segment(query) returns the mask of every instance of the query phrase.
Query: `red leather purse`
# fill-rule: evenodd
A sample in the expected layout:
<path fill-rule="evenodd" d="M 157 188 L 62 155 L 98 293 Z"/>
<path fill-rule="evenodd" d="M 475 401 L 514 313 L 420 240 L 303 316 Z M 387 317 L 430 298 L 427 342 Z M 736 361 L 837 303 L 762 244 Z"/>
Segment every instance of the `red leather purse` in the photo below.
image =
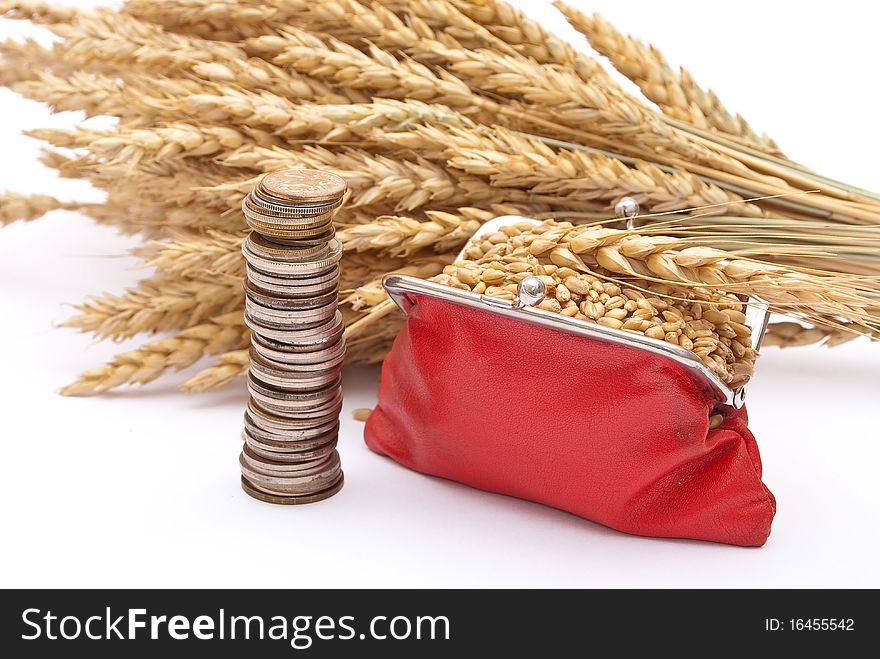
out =
<path fill-rule="evenodd" d="M 761 461 L 740 394 L 727 388 L 687 350 L 642 336 L 414 278 L 395 275 L 386 278 L 385 287 L 408 317 L 383 365 L 378 404 L 366 423 L 365 440 L 371 449 L 417 471 L 458 481 L 481 489 L 547 504 L 627 533 L 649 536 L 699 539 L 746 546 L 760 546 L 768 539 L 776 500 L 761 480 Z M 711 430 L 709 418 L 720 411 L 726 419 Z"/>

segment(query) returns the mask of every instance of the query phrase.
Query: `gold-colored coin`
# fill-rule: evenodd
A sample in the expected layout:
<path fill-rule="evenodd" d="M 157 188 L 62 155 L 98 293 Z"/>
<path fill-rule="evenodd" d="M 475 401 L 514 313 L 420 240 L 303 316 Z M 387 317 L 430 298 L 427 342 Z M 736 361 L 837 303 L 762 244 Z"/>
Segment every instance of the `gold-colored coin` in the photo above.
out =
<path fill-rule="evenodd" d="M 347 181 L 338 175 L 323 171 L 306 169 L 289 169 L 267 174 L 261 179 L 258 186 L 260 192 L 270 197 L 292 204 L 305 203 L 318 203 L 337 199 L 343 196 L 347 189 Z"/>

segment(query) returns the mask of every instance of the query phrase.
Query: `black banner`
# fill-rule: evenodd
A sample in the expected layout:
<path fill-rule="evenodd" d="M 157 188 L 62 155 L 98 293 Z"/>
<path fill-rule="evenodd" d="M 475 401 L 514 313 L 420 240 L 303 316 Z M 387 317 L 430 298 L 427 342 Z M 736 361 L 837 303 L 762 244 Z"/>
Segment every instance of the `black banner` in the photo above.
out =
<path fill-rule="evenodd" d="M 635 591 L 568 591 L 522 590 L 498 591 L 320 590 L 114 591 L 103 590 L 61 591 L 3 591 L 0 624 L 4 656 L 61 656 L 72 651 L 86 651 L 91 657 L 148 656 L 175 657 L 222 648 L 257 653 L 261 657 L 334 657 L 377 652 L 385 656 L 449 656 L 456 652 L 486 649 L 522 656 L 529 652 L 565 651 L 585 655 L 610 648 L 623 652 L 639 649 L 680 655 L 726 653 L 739 648 L 751 655 L 764 649 L 825 649 L 837 651 L 864 646 L 865 640 L 877 640 L 878 611 L 872 591 Z"/>

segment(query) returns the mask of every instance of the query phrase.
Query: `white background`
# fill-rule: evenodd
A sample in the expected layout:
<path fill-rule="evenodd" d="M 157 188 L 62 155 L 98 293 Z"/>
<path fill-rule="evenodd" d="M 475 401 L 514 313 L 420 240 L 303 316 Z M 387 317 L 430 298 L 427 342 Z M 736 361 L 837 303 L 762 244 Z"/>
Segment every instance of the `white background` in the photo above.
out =
<path fill-rule="evenodd" d="M 769 543 L 762 549 L 744 549 L 699 542 L 629 537 L 561 512 L 412 473 L 368 451 L 350 410 L 374 404 L 378 368 L 357 368 L 346 371 L 346 403 L 340 447 L 347 480 L 341 495 L 311 507 L 274 507 L 251 500 L 239 489 L 237 460 L 245 394 L 242 385 L 188 398 L 174 389 L 186 373 L 140 388 L 94 398 L 62 398 L 55 392 L 80 371 L 101 364 L 128 345 L 94 344 L 88 337 L 52 327 L 88 294 L 121 290 L 142 275 L 125 251 L 135 243 L 72 213 L 58 212 L 35 223 L 18 223 L 0 230 L 0 399 L 4 456 L 0 492 L 0 586 L 184 587 L 425 586 L 454 587 L 745 586 L 880 586 L 878 512 L 880 445 L 878 402 L 879 347 L 860 340 L 836 349 L 765 350 L 749 393 L 751 424 L 762 448 L 766 482 L 778 498 L 778 512 Z M 576 4 L 602 13 L 625 31 L 653 40 L 674 64 L 683 64 L 756 127 L 771 133 L 790 156 L 832 176 L 879 190 L 876 70 L 878 13 L 873 3 L 666 2 L 597 0 Z M 55 194 L 63 198 L 99 198 L 79 181 L 62 181 L 36 163 L 37 143 L 19 135 L 22 128 L 72 124 L 75 115 L 49 117 L 45 108 L 0 89 L 0 189 Z M 584 44 L 545 2 L 517 2 L 557 30 Z M 20 22 L 0 21 L 0 37 L 36 33 Z"/>

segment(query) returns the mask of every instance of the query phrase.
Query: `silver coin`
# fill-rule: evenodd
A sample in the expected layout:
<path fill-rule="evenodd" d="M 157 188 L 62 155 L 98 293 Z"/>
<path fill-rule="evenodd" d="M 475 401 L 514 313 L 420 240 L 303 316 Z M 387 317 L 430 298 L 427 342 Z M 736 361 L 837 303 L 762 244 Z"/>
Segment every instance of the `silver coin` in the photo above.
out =
<path fill-rule="evenodd" d="M 331 361 L 308 364 L 289 364 L 265 358 L 252 346 L 249 352 L 252 370 L 256 373 L 257 377 L 273 387 L 302 390 L 307 383 L 328 381 L 325 383 L 329 385 L 328 377 L 332 374 L 339 375 L 345 358 L 345 352 Z M 316 388 L 323 386 L 319 384 Z"/>
<path fill-rule="evenodd" d="M 306 242 L 312 246 L 319 246 L 326 243 L 335 236 L 335 226 L 328 222 L 318 230 L 306 232 L 299 230 L 289 230 L 263 224 L 251 218 L 247 218 L 247 223 L 254 233 L 270 238 L 274 242 L 281 245 L 287 245 L 293 247 L 302 247 Z"/>
<path fill-rule="evenodd" d="M 264 272 L 256 268 L 249 264 L 246 264 L 246 268 L 247 274 L 250 279 L 258 284 L 267 284 L 272 286 L 283 287 L 289 286 L 294 287 L 300 287 L 316 285 L 323 283 L 330 283 L 337 282 L 339 278 L 339 265 L 331 266 L 326 272 L 316 275 L 298 275 L 280 276 Z"/>
<path fill-rule="evenodd" d="M 282 361 L 272 356 L 275 352 L 288 354 L 293 353 L 320 351 L 331 347 L 343 340 L 344 329 L 341 325 L 338 329 L 334 327 L 319 333 L 307 334 L 296 336 L 291 332 L 285 341 L 278 341 L 257 332 L 251 332 L 251 342 L 259 354 L 264 355 L 271 361 Z"/>
<path fill-rule="evenodd" d="M 277 388 L 259 380 L 253 372 L 247 374 L 247 385 L 250 391 L 255 391 L 262 396 L 280 400 L 301 402 L 307 406 L 317 406 L 328 404 L 341 390 L 341 378 L 330 385 L 322 388 L 305 391 L 291 391 Z"/>
<path fill-rule="evenodd" d="M 252 345 L 257 353 L 266 359 L 276 363 L 281 369 L 285 366 L 301 366 L 307 368 L 296 369 L 300 372 L 304 370 L 320 370 L 340 364 L 344 361 L 346 347 L 344 339 L 340 339 L 334 344 L 326 348 L 309 351 L 292 351 L 267 347 L 252 335 Z M 324 365 L 322 369 L 318 367 Z"/>
<path fill-rule="evenodd" d="M 268 277 L 261 275 L 248 266 L 247 273 L 247 279 L 253 288 L 259 293 L 288 298 L 295 298 L 310 297 L 338 290 L 339 280 L 338 265 L 335 269 L 335 272 L 331 272 L 329 277 L 321 277 L 296 279 Z"/>
<path fill-rule="evenodd" d="M 265 214 L 276 216 L 293 215 L 306 216 L 312 214 L 320 214 L 340 206 L 345 199 L 341 196 L 315 201 L 300 201 L 293 203 L 280 200 L 262 193 L 260 189 L 256 188 L 244 198 L 246 202 L 250 207 L 258 209 Z"/>
<path fill-rule="evenodd" d="M 338 433 L 338 423 L 327 430 L 323 430 L 320 434 L 308 433 L 304 431 L 269 431 L 257 426 L 250 414 L 245 412 L 245 426 L 243 438 L 247 442 L 247 437 L 251 437 L 266 447 L 281 451 L 286 450 L 292 451 L 303 450 L 310 450 L 322 446 L 333 439 Z M 311 436 L 301 436 L 307 434 Z"/>
<path fill-rule="evenodd" d="M 249 281 L 245 279 L 244 286 L 247 297 L 256 304 L 281 311 L 294 311 L 302 309 L 306 310 L 324 306 L 338 300 L 337 288 L 333 286 L 319 294 L 308 297 L 294 297 L 286 295 L 272 295 L 256 287 Z M 291 288 L 284 292 L 292 292 Z"/>
<path fill-rule="evenodd" d="M 335 301 L 329 304 L 311 309 L 281 310 L 273 309 L 257 304 L 253 300 L 245 298 L 245 313 L 262 326 L 272 329 L 307 329 L 315 327 L 328 321 L 334 317 L 337 311 L 337 305 Z"/>
<path fill-rule="evenodd" d="M 250 252 L 259 258 L 288 263 L 298 263 L 320 259 L 326 257 L 330 250 L 326 240 L 316 244 L 306 244 L 298 243 L 294 245 L 282 244 L 253 231 L 246 239 Z"/>
<path fill-rule="evenodd" d="M 264 206 L 253 198 L 245 198 L 241 206 L 242 212 L 249 224 L 258 224 L 289 231 L 306 232 L 319 229 L 331 223 L 340 205 L 316 206 L 309 209 L 303 208 L 291 208 L 291 212 L 277 212 Z M 309 211 L 303 214 L 303 210 Z"/>
<path fill-rule="evenodd" d="M 303 410 L 289 410 L 273 404 L 269 405 L 265 404 L 250 396 L 248 410 L 254 419 L 256 414 L 260 416 L 258 423 L 268 421 L 272 423 L 284 422 L 286 429 L 299 430 L 320 427 L 338 420 L 341 409 L 341 400 L 331 408 L 313 411 Z M 275 428 L 279 431 L 283 428 Z"/>
<path fill-rule="evenodd" d="M 333 461 L 338 461 L 338 453 L 331 453 L 326 457 L 314 461 L 293 463 L 276 460 L 258 455 L 249 445 L 245 444 L 241 453 L 241 457 L 250 468 L 258 472 L 270 475 L 285 476 L 318 471 L 332 465 Z"/>
<path fill-rule="evenodd" d="M 315 448 L 301 451 L 291 451 L 279 450 L 264 446 L 258 442 L 249 437 L 246 444 L 250 448 L 252 452 L 260 457 L 278 462 L 282 462 L 292 464 L 312 463 L 326 458 L 336 449 L 337 441 L 335 438 L 323 445 Z"/>
<path fill-rule="evenodd" d="M 339 424 L 338 414 L 316 419 L 298 419 L 276 414 L 264 408 L 250 398 L 248 402 L 247 412 L 252 423 L 258 427 L 268 432 L 273 432 L 277 434 L 290 434 L 290 441 L 312 438 L 329 431 Z"/>
<path fill-rule="evenodd" d="M 248 383 L 248 391 L 258 403 L 270 410 L 266 405 L 275 405 L 292 410 L 315 411 L 332 409 L 341 399 L 341 385 L 318 390 L 305 392 L 291 392 L 263 386 L 263 384 L 251 379 Z"/>
<path fill-rule="evenodd" d="M 254 229 L 254 233 L 270 239 L 272 243 L 280 247 L 288 247 L 291 251 L 302 253 L 310 249 L 320 250 L 326 247 L 330 240 L 335 237 L 336 231 L 332 224 L 325 227 L 322 231 L 306 236 L 300 231 L 292 231 L 277 229 L 267 229 L 249 221 L 250 226 Z"/>
<path fill-rule="evenodd" d="M 252 396 L 256 402 L 262 409 L 282 417 L 301 423 L 304 427 L 313 424 L 322 424 L 329 420 L 339 417 L 342 409 L 342 398 L 341 393 L 330 404 L 312 408 L 305 407 L 296 402 L 288 401 L 275 401 L 264 397 Z"/>
<path fill-rule="evenodd" d="M 323 282 L 305 283 L 298 285 L 288 283 L 278 284 L 268 282 L 249 273 L 247 280 L 256 294 L 287 299 L 308 298 L 331 293 L 338 294 L 339 282 L 338 278 Z"/>
<path fill-rule="evenodd" d="M 293 206 L 287 207 L 270 205 L 256 197 L 245 197 L 241 207 L 246 217 L 254 217 L 259 221 L 283 227 L 298 228 L 311 228 L 323 225 L 334 215 L 336 210 L 341 206 L 341 202 L 336 202 L 329 204 L 310 206 Z"/>
<path fill-rule="evenodd" d="M 329 482 L 322 478 L 316 480 L 310 484 L 283 485 L 279 483 L 271 483 L 261 482 L 253 483 L 243 475 L 249 485 L 259 491 L 272 496 L 286 496 L 288 497 L 314 495 L 327 490 L 342 479 L 342 470 L 337 470 L 336 474 Z M 317 487 L 320 483 L 321 487 Z"/>
<path fill-rule="evenodd" d="M 336 340 L 344 333 L 344 324 L 341 313 L 337 311 L 332 319 L 325 323 L 321 323 L 309 328 L 296 328 L 286 327 L 282 329 L 276 329 L 262 324 L 253 319 L 246 313 L 244 319 L 246 325 L 263 339 L 286 345 L 292 350 L 300 348 L 308 350 Z"/>
<path fill-rule="evenodd" d="M 323 489 L 331 482 L 337 478 L 340 467 L 338 453 L 334 451 L 326 458 L 314 461 L 310 466 L 297 472 L 277 473 L 266 473 L 262 470 L 253 467 L 242 453 L 239 460 L 241 472 L 251 483 L 271 490 L 298 493 Z"/>
<path fill-rule="evenodd" d="M 284 392 L 262 389 L 250 381 L 248 387 L 249 393 L 262 408 L 282 416 L 295 416 L 299 418 L 308 418 L 326 416 L 335 410 L 338 414 L 338 409 L 342 400 L 341 388 L 330 389 L 322 396 L 314 399 L 285 396 Z"/>
<path fill-rule="evenodd" d="M 275 275 L 315 275 L 326 272 L 338 263 L 342 255 L 342 245 L 336 238 L 328 242 L 326 255 L 307 261 L 281 261 L 260 256 L 251 249 L 249 237 L 242 243 L 242 251 L 246 261 L 259 270 Z"/>
<path fill-rule="evenodd" d="M 329 386 L 340 380 L 341 369 L 337 368 L 329 371 L 321 372 L 317 373 L 317 377 L 311 378 L 291 378 L 287 377 L 279 378 L 275 378 L 270 374 L 254 371 L 261 380 L 274 387 L 288 391 L 309 391 Z"/>
<path fill-rule="evenodd" d="M 338 431 L 323 434 L 317 437 L 301 441 L 287 441 L 268 438 L 263 434 L 255 433 L 245 428 L 244 435 L 244 442 L 259 451 L 286 454 L 299 454 L 290 456 L 286 461 L 302 461 L 306 459 L 313 459 L 325 454 L 334 447 L 338 439 Z"/>
<path fill-rule="evenodd" d="M 345 346 L 343 342 L 341 349 L 335 350 L 333 357 L 323 357 L 316 360 L 309 359 L 307 355 L 312 355 L 316 353 L 293 353 L 289 356 L 300 358 L 295 361 L 288 359 L 283 361 L 272 358 L 267 358 L 252 346 L 251 355 L 255 353 L 259 356 L 271 362 L 277 372 L 281 372 L 285 375 L 290 374 L 294 374 L 298 375 L 316 372 L 322 372 L 342 365 L 345 359 Z"/>

